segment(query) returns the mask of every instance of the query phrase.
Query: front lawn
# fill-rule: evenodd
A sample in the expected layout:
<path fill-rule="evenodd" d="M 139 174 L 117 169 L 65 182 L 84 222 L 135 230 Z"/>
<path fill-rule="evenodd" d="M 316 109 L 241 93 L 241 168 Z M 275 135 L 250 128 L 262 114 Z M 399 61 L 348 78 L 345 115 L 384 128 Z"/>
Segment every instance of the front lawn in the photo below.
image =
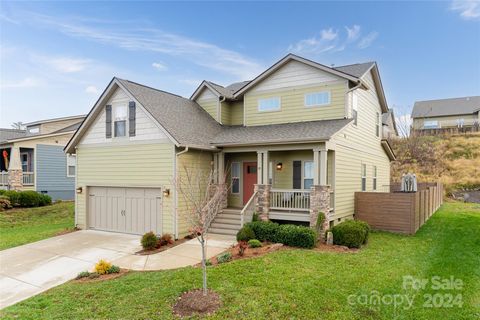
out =
<path fill-rule="evenodd" d="M 223 305 L 210 319 L 479 319 L 480 312 L 480 205 L 453 203 L 446 203 L 419 231 L 415 236 L 404 236 L 380 232 L 372 234 L 368 246 L 357 253 L 337 253 L 308 250 L 296 250 L 280 251 L 258 258 L 236 261 L 209 268 L 209 285 L 222 297 Z M 171 310 L 176 298 L 184 292 L 201 286 L 201 269 L 189 267 L 177 270 L 157 272 L 133 272 L 115 280 L 91 283 L 68 283 L 6 309 L 0 313 L 1 318 L 12 319 L 172 319 Z M 463 283 L 462 288 L 433 290 L 431 280 L 436 275 L 438 280 L 455 278 Z M 402 288 L 403 276 L 430 281 L 423 289 Z M 414 300 L 410 307 L 404 298 L 403 304 L 393 307 L 394 298 L 399 304 L 401 296 Z M 453 298 L 460 294 L 452 307 L 448 307 L 450 293 Z M 431 305 L 429 295 L 435 296 Z M 456 302 L 464 302 L 461 307 Z"/>
<path fill-rule="evenodd" d="M 44 239 L 55 235 L 68 229 L 72 230 L 74 226 L 74 202 L 63 202 L 43 207 L 31 208 L 17 208 L 0 212 L 0 250 L 9 248 Z"/>

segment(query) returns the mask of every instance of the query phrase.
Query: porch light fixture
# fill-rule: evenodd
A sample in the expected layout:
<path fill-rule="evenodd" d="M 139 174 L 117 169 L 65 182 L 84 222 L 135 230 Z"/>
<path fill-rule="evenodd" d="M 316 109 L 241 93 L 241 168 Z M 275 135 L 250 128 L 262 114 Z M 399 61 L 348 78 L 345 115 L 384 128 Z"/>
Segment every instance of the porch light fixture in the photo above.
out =
<path fill-rule="evenodd" d="M 77 194 L 81 194 L 83 192 L 83 188 L 82 187 L 78 187 L 77 189 L 76 187 L 76 192 Z"/>
<path fill-rule="evenodd" d="M 170 189 L 164 189 L 163 192 L 163 196 L 168 197 L 170 194 Z"/>
<path fill-rule="evenodd" d="M 280 161 L 278 164 L 277 162 L 276 169 L 278 170 L 282 170 L 283 166 L 283 165 Z"/>

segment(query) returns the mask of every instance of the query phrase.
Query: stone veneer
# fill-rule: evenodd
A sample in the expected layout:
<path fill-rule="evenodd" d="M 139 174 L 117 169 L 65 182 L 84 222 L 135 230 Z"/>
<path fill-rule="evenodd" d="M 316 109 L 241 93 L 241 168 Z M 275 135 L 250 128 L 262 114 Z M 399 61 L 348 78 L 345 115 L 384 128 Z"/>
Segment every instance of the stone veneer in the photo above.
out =
<path fill-rule="evenodd" d="M 330 208 L 330 186 L 325 186 L 315 185 L 311 187 L 310 202 L 310 227 L 316 227 L 317 220 L 319 211 L 325 214 L 325 219 L 322 228 L 322 233 L 329 228 Z"/>
<path fill-rule="evenodd" d="M 270 195 L 271 185 L 259 184 L 255 184 L 254 187 L 254 192 L 257 192 L 256 202 L 255 205 L 256 211 L 261 219 L 261 220 L 265 221 L 269 220 L 270 199 Z"/>
<path fill-rule="evenodd" d="M 8 183 L 10 187 L 10 189 L 15 190 L 20 190 L 23 186 L 23 173 L 22 169 L 12 169 L 8 171 Z"/>

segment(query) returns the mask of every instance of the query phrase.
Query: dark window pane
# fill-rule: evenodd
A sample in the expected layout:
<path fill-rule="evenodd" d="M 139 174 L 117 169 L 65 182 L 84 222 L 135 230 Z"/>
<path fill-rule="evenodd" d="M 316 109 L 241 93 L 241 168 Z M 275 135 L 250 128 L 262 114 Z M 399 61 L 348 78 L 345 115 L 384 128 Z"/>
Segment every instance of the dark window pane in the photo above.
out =
<path fill-rule="evenodd" d="M 257 172 L 257 167 L 255 166 L 247 166 L 247 173 L 252 174 L 258 173 Z"/>
<path fill-rule="evenodd" d="M 238 178 L 234 178 L 233 180 L 232 178 L 232 193 L 239 193 L 239 180 Z"/>

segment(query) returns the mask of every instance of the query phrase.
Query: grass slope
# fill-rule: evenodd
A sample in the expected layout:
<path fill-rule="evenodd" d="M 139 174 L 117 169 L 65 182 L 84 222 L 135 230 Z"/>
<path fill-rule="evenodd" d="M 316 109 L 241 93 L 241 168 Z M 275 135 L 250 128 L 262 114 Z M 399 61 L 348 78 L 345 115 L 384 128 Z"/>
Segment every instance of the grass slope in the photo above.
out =
<path fill-rule="evenodd" d="M 29 243 L 53 236 L 66 229 L 73 229 L 74 225 L 74 202 L 63 202 L 49 206 L 33 208 L 14 209 L 0 212 L 0 250 L 1 250 Z"/>
<path fill-rule="evenodd" d="M 435 136 L 413 136 L 403 139 L 395 139 L 391 141 L 394 150 L 397 156 L 397 161 L 393 162 L 391 175 L 393 181 L 400 181 L 403 173 L 410 172 L 416 173 L 420 182 L 432 182 L 441 181 L 445 186 L 447 191 L 454 191 L 458 189 L 480 187 L 480 132 L 479 134 Z"/>
<path fill-rule="evenodd" d="M 380 232 L 372 234 L 369 245 L 356 254 L 329 253 L 310 250 L 293 250 L 276 252 L 259 258 L 237 261 L 209 268 L 209 285 L 222 296 L 223 306 L 210 319 L 479 319 L 480 309 L 480 206 L 455 203 L 446 203 L 419 231 L 415 236 L 404 236 Z M 91 283 L 68 283 L 6 309 L 0 315 L 3 319 L 87 319 L 171 319 L 171 306 L 181 293 L 201 286 L 201 269 L 192 267 L 177 270 L 156 272 L 133 272 L 123 277 L 110 281 Z M 430 289 L 417 291 L 402 289 L 402 277 L 409 275 L 422 279 L 437 276 L 444 278 L 453 276 L 464 281 L 464 289 L 452 293 L 462 294 L 464 305 L 460 308 L 425 308 L 423 295 L 439 293 Z M 367 306 L 359 304 L 351 305 L 347 302 L 350 295 L 370 294 L 378 290 L 380 295 L 395 294 L 415 295 L 414 305 L 408 310 L 390 305 Z M 450 291 L 439 291 L 443 294 Z"/>

